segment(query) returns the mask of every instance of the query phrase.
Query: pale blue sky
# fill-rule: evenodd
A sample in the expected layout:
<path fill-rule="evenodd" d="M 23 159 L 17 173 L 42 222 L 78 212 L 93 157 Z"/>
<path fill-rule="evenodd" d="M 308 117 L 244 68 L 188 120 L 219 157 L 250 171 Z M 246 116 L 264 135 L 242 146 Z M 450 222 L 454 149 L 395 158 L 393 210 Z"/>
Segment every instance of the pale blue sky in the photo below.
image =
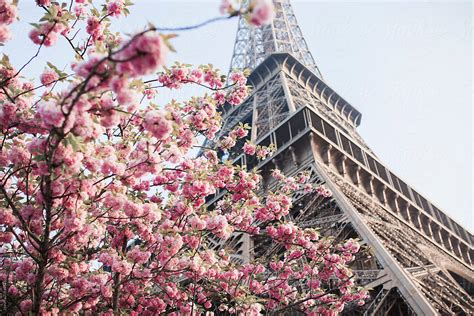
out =
<path fill-rule="evenodd" d="M 465 227 L 474 230 L 472 203 L 473 188 L 472 179 L 473 174 L 472 157 L 473 152 L 472 107 L 472 22 L 473 8 L 471 2 L 389 2 L 293 1 L 293 6 L 305 38 L 327 82 L 363 114 L 360 133 L 383 162 L 396 173 Z M 199 30 L 180 33 L 180 37 L 173 41 L 178 52 L 169 56 L 168 61 L 178 60 L 192 64 L 213 63 L 226 72 L 231 59 L 237 20 L 233 19 L 208 26 Z M 131 32 L 142 29 L 148 21 L 158 26 L 179 26 L 193 24 L 218 15 L 218 1 L 182 1 L 136 0 L 129 17 L 121 21 L 117 27 Z M 24 62 L 32 53 L 34 48 L 26 36 L 30 28 L 27 22 L 33 22 L 41 11 L 28 1 L 20 0 L 22 21 L 14 25 L 15 39 L 7 46 L 0 49 L 9 54 L 14 64 Z M 39 59 L 53 61 L 60 67 L 66 66 L 70 50 L 64 41 L 55 47 L 43 50 Z M 28 69 L 30 74 L 38 74 L 42 67 L 32 66 Z M 177 97 L 176 92 L 165 93 L 164 98 Z"/>

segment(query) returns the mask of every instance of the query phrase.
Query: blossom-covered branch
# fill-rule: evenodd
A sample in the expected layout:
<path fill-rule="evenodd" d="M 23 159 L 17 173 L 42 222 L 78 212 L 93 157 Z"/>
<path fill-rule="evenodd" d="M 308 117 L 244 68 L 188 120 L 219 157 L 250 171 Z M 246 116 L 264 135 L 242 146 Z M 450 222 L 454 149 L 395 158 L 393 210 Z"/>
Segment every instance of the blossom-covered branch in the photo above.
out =
<path fill-rule="evenodd" d="M 272 155 L 272 148 L 254 144 L 248 137 L 248 125 L 239 124 L 220 139 L 215 138 L 222 125 L 221 109 L 224 104 L 238 106 L 250 93 L 245 72 L 232 72 L 228 78 L 212 65 L 192 66 L 180 63 L 166 67 L 166 56 L 170 54 L 173 35 L 160 34 L 153 26 L 128 37 L 109 31 L 113 20 L 129 13 L 130 2 L 119 0 L 106 1 L 101 10 L 85 1 L 57 3 L 46 0 L 38 0 L 39 9 L 45 12 L 39 24 L 34 25 L 30 37 L 40 48 L 49 49 L 62 36 L 73 46 L 70 69 L 61 70 L 51 63 L 46 64 L 36 83 L 25 78 L 26 67 L 15 68 L 5 56 L 0 62 L 0 140 L 0 307 L 3 314 L 60 315 L 64 314 L 131 315 L 181 314 L 196 315 L 220 311 L 233 314 L 259 315 L 261 311 L 276 312 L 292 309 L 311 315 L 334 315 L 350 302 L 362 304 L 366 295 L 355 283 L 349 265 L 360 251 L 358 241 L 324 237 L 315 229 L 298 227 L 290 218 L 294 195 L 299 192 L 316 196 L 322 205 L 332 197 L 324 186 L 313 187 L 304 173 L 289 178 L 276 169 L 272 174 L 276 186 L 262 196 L 262 177 L 258 172 L 220 159 L 228 151 L 241 151 L 260 160 Z M 271 245 L 267 256 L 257 256 L 244 263 L 233 261 L 232 237 L 241 233 Z M 234 8 L 224 1 L 223 8 L 231 16 L 244 14 L 249 22 L 259 26 L 273 17 L 271 1 L 251 1 L 245 12 Z M 185 101 L 163 102 L 151 85 L 158 81 L 164 89 L 180 89 L 186 85 L 202 85 L 204 92 Z M 0 0 L 0 9 L 8 13 L 8 19 L 2 17 L 0 26 L 11 24 L 16 15 L 16 4 Z M 216 147 L 203 149 L 198 157 L 193 150 L 203 139 L 211 140 Z M 82 24 L 86 24 L 84 36 L 67 34 Z"/>

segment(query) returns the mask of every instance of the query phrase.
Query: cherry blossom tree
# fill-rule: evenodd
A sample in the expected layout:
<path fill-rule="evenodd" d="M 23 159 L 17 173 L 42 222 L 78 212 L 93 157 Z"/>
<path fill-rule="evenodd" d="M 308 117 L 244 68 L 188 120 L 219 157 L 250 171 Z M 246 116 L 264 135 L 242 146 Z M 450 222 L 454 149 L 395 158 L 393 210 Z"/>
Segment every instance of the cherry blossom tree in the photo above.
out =
<path fill-rule="evenodd" d="M 35 0 L 44 15 L 32 28 L 28 38 L 37 45 L 37 51 L 22 65 L 12 65 L 5 54 L 0 63 L 0 306 L 1 314 L 34 315 L 85 314 L 90 315 L 155 315 L 159 314 L 184 315 L 221 313 L 255 315 L 265 312 L 281 312 L 292 308 L 314 315 L 335 315 L 348 303 L 363 304 L 366 293 L 356 286 L 349 264 L 360 251 L 357 240 L 337 242 L 332 238 L 322 238 L 316 229 L 303 229 L 286 220 L 292 205 L 292 195 L 301 190 L 326 197 L 331 194 L 322 187 L 307 184 L 308 176 L 286 177 L 276 169 L 273 175 L 278 184 L 273 192 L 261 195 L 261 177 L 258 173 L 220 160 L 221 153 L 232 149 L 248 133 L 246 125 L 239 125 L 222 139 L 215 139 L 222 122 L 219 108 L 226 102 L 237 107 L 249 94 L 244 73 L 232 72 L 228 79 L 211 65 L 195 67 L 179 63 L 166 67 L 166 57 L 174 51 L 170 42 L 179 30 L 198 29 L 200 25 L 173 29 L 151 26 L 129 37 L 111 31 L 110 26 L 116 19 L 128 14 L 131 3 L 127 0 L 113 0 L 94 6 L 91 1 L 77 0 L 63 3 L 46 0 Z M 254 238 L 266 238 L 281 249 L 275 258 L 259 258 L 243 263 L 231 261 L 232 249 L 210 247 L 209 239 L 225 241 L 235 233 L 242 233 Z M 28 65 L 37 61 L 38 56 L 59 41 L 66 41 L 71 48 L 71 68 L 63 71 L 48 62 L 39 78 L 27 78 Z M 243 15 L 252 24 L 261 25 L 273 18 L 272 1 L 252 0 L 245 11 L 224 0 L 221 6 L 222 16 L 201 24 Z M 207 92 L 183 102 L 160 103 L 158 89 L 179 89 L 188 85 L 199 85 Z M 0 0 L 0 42 L 6 43 L 13 36 L 7 27 L 18 18 L 16 1 Z M 240 149 L 263 160 L 271 153 L 271 149 L 248 142 Z M 214 141 L 217 148 L 202 148 L 198 157 L 193 156 L 204 138 Z M 205 201 L 219 192 L 224 192 L 221 199 L 209 206 Z"/>

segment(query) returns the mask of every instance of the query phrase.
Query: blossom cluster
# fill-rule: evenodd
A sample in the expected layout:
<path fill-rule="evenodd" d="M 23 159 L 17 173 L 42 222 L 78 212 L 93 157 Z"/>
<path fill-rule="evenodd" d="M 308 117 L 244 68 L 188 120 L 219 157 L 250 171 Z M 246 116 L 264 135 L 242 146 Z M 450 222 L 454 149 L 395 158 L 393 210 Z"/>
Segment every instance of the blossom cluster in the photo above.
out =
<path fill-rule="evenodd" d="M 16 4 L 12 3 L 8 0 L 0 0 L 0 43 L 3 43 L 11 39 L 11 33 L 8 26 L 14 22 L 17 17 L 17 9 Z"/>
<path fill-rule="evenodd" d="M 299 227 L 290 220 L 294 195 L 301 190 L 327 201 L 331 193 L 323 187 L 313 187 L 306 173 L 290 177 L 277 170 L 272 173 L 278 185 L 266 195 L 262 195 L 262 174 L 221 160 L 222 151 L 240 150 L 260 160 L 272 155 L 272 148 L 253 145 L 250 141 L 240 145 L 248 136 L 248 126 L 239 124 L 221 139 L 216 138 L 222 124 L 220 110 L 224 103 L 238 106 L 250 93 L 244 73 L 234 72 L 227 78 L 209 64 L 195 68 L 182 64 L 164 67 L 170 49 L 168 36 L 157 33 L 153 27 L 126 38 L 113 34 L 108 27 L 110 19 L 128 14 L 129 1 L 107 0 L 100 12 L 87 1 L 76 0 L 72 8 L 50 1 L 38 0 L 37 5 L 47 9 L 40 24 L 34 26 L 29 37 L 41 47 L 52 46 L 63 36 L 67 40 L 76 19 L 87 24 L 83 47 L 73 47 L 72 52 L 76 58 L 67 76 L 49 63 L 35 84 L 18 75 L 22 69 L 12 65 L 5 56 L 0 63 L 0 129 L 0 195 L 3 202 L 0 208 L 0 302 L 7 314 L 33 314 L 154 315 L 162 313 L 173 315 L 197 315 L 219 311 L 232 314 L 258 315 L 265 311 L 279 312 L 290 304 L 305 314 L 332 315 L 341 311 L 348 302 L 364 302 L 366 293 L 355 285 L 348 265 L 360 251 L 357 240 L 336 242 L 331 238 L 322 237 L 316 229 Z M 242 264 L 233 260 L 237 250 L 232 242 L 237 234 L 269 243 L 276 252 Z M 158 89 L 180 89 L 186 85 L 201 85 L 207 92 L 184 101 L 160 102 Z M 205 137 L 217 144 L 215 148 L 204 148 L 196 157 L 195 150 Z M 55 84 L 67 80 L 67 84 Z"/>
<path fill-rule="evenodd" d="M 246 20 L 251 24 L 258 27 L 265 24 L 271 22 L 275 15 L 275 8 L 272 0 L 253 0 L 249 1 L 247 7 L 239 8 L 240 3 L 235 1 L 229 0 L 223 0 L 221 3 L 220 10 L 222 14 L 228 14 L 232 16 L 237 15 L 243 15 Z"/>
<path fill-rule="evenodd" d="M 196 69 L 192 69 L 191 65 L 183 64 L 176 62 L 171 68 L 167 68 L 158 76 L 157 81 L 162 84 L 162 86 L 172 89 L 180 89 L 186 84 L 193 84 L 205 87 L 214 91 L 213 97 L 220 105 L 227 101 L 229 103 L 233 105 L 239 105 L 248 95 L 248 89 L 246 85 L 247 80 L 243 72 L 234 72 L 230 74 L 227 87 L 225 78 L 221 75 L 218 69 L 214 69 L 211 65 L 204 65 Z"/>
<path fill-rule="evenodd" d="M 110 22 L 111 17 L 116 18 L 127 15 L 129 11 L 128 7 L 132 4 L 129 0 L 108 0 L 102 6 L 102 10 L 98 10 L 90 1 L 78 0 L 71 2 L 68 6 L 48 0 L 36 0 L 37 5 L 42 7 L 47 11 L 39 24 L 33 24 L 34 28 L 30 31 L 29 36 L 32 41 L 38 45 L 51 46 L 55 45 L 60 37 L 64 37 L 73 46 L 76 53 L 83 57 L 88 50 L 104 51 L 108 48 L 118 46 L 121 42 L 121 37 L 109 30 Z M 81 30 L 82 27 L 88 36 L 84 43 L 78 44 L 73 44 L 73 40 Z"/>

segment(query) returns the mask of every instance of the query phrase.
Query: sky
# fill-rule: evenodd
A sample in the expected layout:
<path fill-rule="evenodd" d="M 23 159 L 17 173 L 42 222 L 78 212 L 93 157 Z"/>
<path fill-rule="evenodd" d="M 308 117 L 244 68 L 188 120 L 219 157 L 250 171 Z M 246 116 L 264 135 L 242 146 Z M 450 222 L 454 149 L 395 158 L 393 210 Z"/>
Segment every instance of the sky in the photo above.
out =
<path fill-rule="evenodd" d="M 472 203 L 473 189 L 473 102 L 472 25 L 473 5 L 470 1 L 462 2 L 400 1 L 396 2 L 376 1 L 301 1 L 293 0 L 292 4 L 301 29 L 309 47 L 327 83 L 363 114 L 359 132 L 385 165 L 450 216 L 473 233 L 474 221 Z M 132 33 L 143 29 L 149 22 L 162 27 L 174 27 L 194 24 L 219 15 L 218 9 L 219 1 L 135 0 L 129 17 L 117 21 L 116 29 Z M 196 65 L 212 63 L 226 73 L 230 63 L 237 24 L 237 20 L 233 19 L 206 26 L 198 30 L 183 32 L 173 42 L 177 52 L 168 56 L 169 64 L 176 60 Z M 26 36 L 31 27 L 28 23 L 35 22 L 42 12 L 29 1 L 20 0 L 20 21 L 12 27 L 15 38 L 0 50 L 8 54 L 13 64 L 19 65 L 30 57 L 35 48 Z M 56 47 L 42 50 L 36 64 L 28 66 L 27 73 L 32 76 L 40 74 L 45 61 L 53 61 L 58 67 L 67 69 L 71 50 L 63 40 Z M 181 97 L 176 91 L 164 92 L 164 98 Z"/>

